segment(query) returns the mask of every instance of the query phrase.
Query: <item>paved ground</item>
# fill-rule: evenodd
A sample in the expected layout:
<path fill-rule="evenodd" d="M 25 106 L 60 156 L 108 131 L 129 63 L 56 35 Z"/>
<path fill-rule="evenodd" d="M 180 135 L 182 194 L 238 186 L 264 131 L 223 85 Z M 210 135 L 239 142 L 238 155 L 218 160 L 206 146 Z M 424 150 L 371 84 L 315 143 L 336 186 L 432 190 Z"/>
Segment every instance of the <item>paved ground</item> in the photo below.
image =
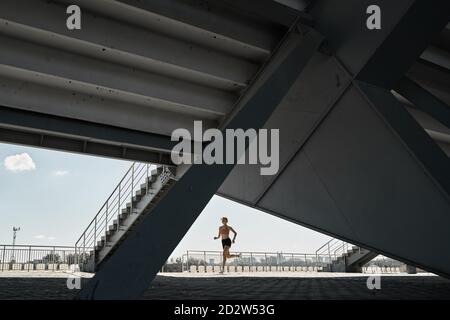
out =
<path fill-rule="evenodd" d="M 186 274 L 176 275 L 172 274 L 159 275 L 145 294 L 143 299 L 289 299 L 450 299 L 450 280 L 430 275 L 381 275 L 381 290 L 368 290 L 366 285 L 367 275 L 334 274 L 324 273 L 249 273 L 245 273 L 225 275 Z M 72 299 L 77 292 L 66 289 L 66 281 L 68 274 L 62 273 L 5 273 L 0 273 L 0 299 Z"/>

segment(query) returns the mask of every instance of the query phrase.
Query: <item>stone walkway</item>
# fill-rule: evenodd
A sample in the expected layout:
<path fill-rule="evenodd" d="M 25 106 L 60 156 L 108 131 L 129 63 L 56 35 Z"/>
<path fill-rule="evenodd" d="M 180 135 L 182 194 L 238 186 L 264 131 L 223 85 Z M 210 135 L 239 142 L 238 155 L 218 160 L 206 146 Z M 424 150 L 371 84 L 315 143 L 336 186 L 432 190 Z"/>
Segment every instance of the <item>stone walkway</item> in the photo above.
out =
<path fill-rule="evenodd" d="M 450 280 L 431 275 L 381 275 L 381 289 L 372 291 L 367 288 L 366 282 L 368 275 L 324 273 L 313 274 L 309 273 L 243 273 L 226 275 L 210 274 L 163 274 L 158 276 L 144 295 L 143 299 L 186 299 L 190 300 L 201 299 L 309 299 L 450 299 Z M 5 273 L 0 273 L 0 299 L 72 299 L 77 292 L 66 289 L 66 281 L 68 274 L 62 273 Z M 91 275 L 84 274 L 83 278 Z"/>

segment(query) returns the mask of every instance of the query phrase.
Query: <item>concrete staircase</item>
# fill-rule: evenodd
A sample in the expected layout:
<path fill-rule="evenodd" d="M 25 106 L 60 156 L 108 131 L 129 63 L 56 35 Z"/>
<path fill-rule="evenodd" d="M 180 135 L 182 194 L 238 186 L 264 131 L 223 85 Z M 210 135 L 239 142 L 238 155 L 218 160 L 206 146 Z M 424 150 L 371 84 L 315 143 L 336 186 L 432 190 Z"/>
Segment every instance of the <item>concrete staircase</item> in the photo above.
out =
<path fill-rule="evenodd" d="M 345 253 L 335 259 L 329 264 L 323 268 L 323 271 L 328 272 L 362 272 L 362 266 L 374 259 L 378 254 L 370 251 L 366 249 L 355 246 L 351 246 L 353 247 Z"/>
<path fill-rule="evenodd" d="M 362 266 L 366 264 L 376 257 L 379 254 L 357 246 L 355 246 L 337 239 L 332 239 L 316 250 L 316 256 L 323 256 L 328 257 L 327 261 L 322 267 L 322 272 L 362 272 Z"/>
<path fill-rule="evenodd" d="M 174 168 L 163 166 L 159 166 L 152 170 L 149 164 L 134 163 L 133 164 L 119 183 L 105 203 L 80 237 L 75 246 L 80 263 L 82 271 L 89 272 L 95 272 L 101 265 L 106 260 L 112 255 L 117 247 L 123 242 L 127 235 L 133 228 L 145 215 L 150 213 L 152 209 L 165 194 L 175 182 L 175 177 Z"/>

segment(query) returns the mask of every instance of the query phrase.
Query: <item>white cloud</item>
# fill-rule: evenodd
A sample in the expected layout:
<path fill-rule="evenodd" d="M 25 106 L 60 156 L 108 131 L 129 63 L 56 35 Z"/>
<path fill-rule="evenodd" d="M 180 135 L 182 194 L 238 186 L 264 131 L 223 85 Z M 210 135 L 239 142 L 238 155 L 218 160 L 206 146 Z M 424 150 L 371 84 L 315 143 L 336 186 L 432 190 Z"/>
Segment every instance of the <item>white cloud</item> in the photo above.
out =
<path fill-rule="evenodd" d="M 69 172 L 65 170 L 58 170 L 54 172 L 54 175 L 59 176 L 64 176 L 68 174 L 69 174 Z"/>
<path fill-rule="evenodd" d="M 35 170 L 36 166 L 33 160 L 29 155 L 28 153 L 21 153 L 23 154 L 18 154 L 6 157 L 4 161 L 4 165 L 7 170 L 14 172 L 18 172 Z"/>

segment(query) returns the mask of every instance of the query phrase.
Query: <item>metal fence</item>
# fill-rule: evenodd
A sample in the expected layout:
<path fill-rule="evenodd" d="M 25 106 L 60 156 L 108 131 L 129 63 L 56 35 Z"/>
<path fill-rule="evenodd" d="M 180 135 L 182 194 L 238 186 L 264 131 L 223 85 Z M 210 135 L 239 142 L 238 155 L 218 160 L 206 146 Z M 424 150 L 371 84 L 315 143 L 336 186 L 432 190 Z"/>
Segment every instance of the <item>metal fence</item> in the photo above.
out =
<path fill-rule="evenodd" d="M 241 252 L 241 257 L 227 260 L 226 267 L 229 271 L 284 271 L 319 271 L 325 266 L 331 262 L 329 255 L 320 255 L 304 253 L 251 252 Z M 219 270 L 223 260 L 222 251 L 189 251 L 182 257 L 182 270 L 192 272 L 215 272 Z"/>
<path fill-rule="evenodd" d="M 75 247 L 59 246 L 46 246 L 24 245 L 0 245 L 0 271 L 33 271 L 37 270 L 46 271 L 64 271 L 75 270 L 76 267 L 79 267 L 78 262 L 83 259 L 75 252 Z"/>
<path fill-rule="evenodd" d="M 227 260 L 226 265 L 226 271 L 231 272 L 278 272 L 282 271 L 299 272 L 319 272 L 330 263 L 333 257 L 326 253 L 322 254 L 267 252 L 242 252 L 240 258 L 235 258 Z M 221 251 L 195 251 L 191 250 L 182 256 L 182 260 L 165 266 L 165 272 L 201 272 L 218 272 L 222 265 L 223 257 Z M 362 273 L 397 273 L 404 272 L 405 264 L 401 262 L 382 256 L 378 256 L 367 264 L 362 269 Z"/>
<path fill-rule="evenodd" d="M 406 265 L 402 262 L 389 258 L 380 255 L 375 258 L 366 264 L 362 268 L 362 272 L 365 273 L 395 273 L 406 272 Z"/>
<path fill-rule="evenodd" d="M 80 263 L 86 259 L 81 256 L 83 253 L 76 252 L 74 247 L 64 246 L 8 245 L 0 245 L 0 271 L 72 271 L 80 267 Z M 288 253 L 274 252 L 242 252 L 241 257 L 227 260 L 226 265 L 226 271 L 231 272 L 279 272 L 283 271 L 300 272 L 319 272 L 331 262 L 329 254 Z M 190 250 L 180 258 L 166 262 L 160 271 L 165 272 L 218 272 L 222 265 L 223 257 L 221 251 L 196 251 Z M 361 268 L 363 273 L 395 273 L 406 272 L 406 265 L 396 260 L 382 256 L 378 256 Z"/>

